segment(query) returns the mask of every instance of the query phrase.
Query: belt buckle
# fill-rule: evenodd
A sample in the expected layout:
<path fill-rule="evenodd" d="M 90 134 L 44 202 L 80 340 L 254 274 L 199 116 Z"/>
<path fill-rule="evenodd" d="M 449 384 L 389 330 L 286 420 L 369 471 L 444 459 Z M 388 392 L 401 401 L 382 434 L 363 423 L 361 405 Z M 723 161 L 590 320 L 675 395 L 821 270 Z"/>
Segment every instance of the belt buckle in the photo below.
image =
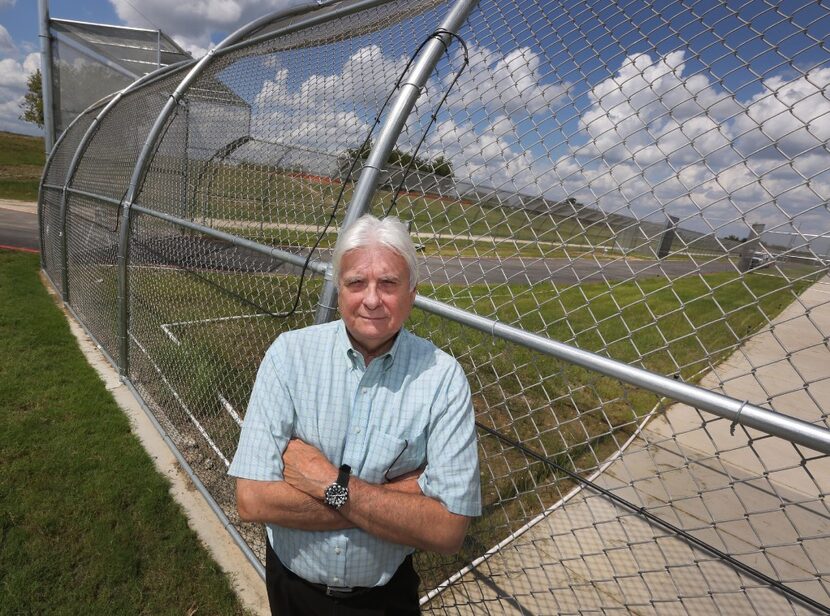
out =
<path fill-rule="evenodd" d="M 338 594 L 348 594 L 353 591 L 353 587 L 339 586 L 330 586 L 326 585 L 326 596 L 334 596 Z"/>

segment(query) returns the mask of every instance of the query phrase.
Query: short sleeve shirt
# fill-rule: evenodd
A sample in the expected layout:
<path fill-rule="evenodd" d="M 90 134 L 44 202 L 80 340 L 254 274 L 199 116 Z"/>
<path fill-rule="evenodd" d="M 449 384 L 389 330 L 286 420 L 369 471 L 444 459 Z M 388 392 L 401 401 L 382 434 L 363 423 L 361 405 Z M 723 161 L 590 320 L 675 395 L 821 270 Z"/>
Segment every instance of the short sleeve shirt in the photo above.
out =
<path fill-rule="evenodd" d="M 367 482 L 378 484 L 424 466 L 419 482 L 423 494 L 438 500 L 451 512 L 467 516 L 480 516 L 480 483 L 474 419 L 468 383 L 459 362 L 427 341 L 402 328 L 389 352 L 365 366 L 362 355 L 353 349 L 342 320 L 282 334 L 269 348 L 259 368 L 235 457 L 228 474 L 253 480 L 272 481 L 283 480 L 282 454 L 290 438 L 297 437 L 319 449 L 333 465 L 349 464 L 354 475 Z M 267 525 L 269 540 L 284 565 L 308 581 L 335 586 L 374 586 L 386 583 L 412 548 L 380 540 L 358 528 L 334 531 L 307 531 Z"/>

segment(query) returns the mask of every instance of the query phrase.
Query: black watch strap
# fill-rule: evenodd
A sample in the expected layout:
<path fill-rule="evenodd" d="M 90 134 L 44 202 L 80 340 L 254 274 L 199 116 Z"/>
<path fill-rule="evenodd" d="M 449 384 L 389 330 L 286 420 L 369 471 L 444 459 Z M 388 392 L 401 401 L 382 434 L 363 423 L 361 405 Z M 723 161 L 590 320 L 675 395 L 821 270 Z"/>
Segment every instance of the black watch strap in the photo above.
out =
<path fill-rule="evenodd" d="M 345 488 L 349 487 L 348 486 L 351 470 L 350 465 L 342 464 L 339 469 L 339 471 L 337 479 L 337 483 Z"/>
<path fill-rule="evenodd" d="M 323 502 L 334 509 L 338 510 L 347 503 L 349 495 L 348 484 L 350 476 L 351 470 L 350 466 L 343 464 L 339 469 L 337 480 L 325 489 Z"/>

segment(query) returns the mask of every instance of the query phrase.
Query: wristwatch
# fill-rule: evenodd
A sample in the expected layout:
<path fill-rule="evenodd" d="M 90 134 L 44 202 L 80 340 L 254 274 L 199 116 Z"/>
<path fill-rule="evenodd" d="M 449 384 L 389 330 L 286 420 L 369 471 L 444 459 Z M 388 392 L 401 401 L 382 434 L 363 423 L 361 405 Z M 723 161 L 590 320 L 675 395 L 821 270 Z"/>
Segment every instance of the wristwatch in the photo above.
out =
<path fill-rule="evenodd" d="M 339 473 L 337 479 L 334 483 L 327 487 L 324 493 L 324 503 L 336 510 L 338 510 L 347 503 L 349 494 L 348 486 L 351 470 L 350 465 L 342 464 L 339 469 Z"/>

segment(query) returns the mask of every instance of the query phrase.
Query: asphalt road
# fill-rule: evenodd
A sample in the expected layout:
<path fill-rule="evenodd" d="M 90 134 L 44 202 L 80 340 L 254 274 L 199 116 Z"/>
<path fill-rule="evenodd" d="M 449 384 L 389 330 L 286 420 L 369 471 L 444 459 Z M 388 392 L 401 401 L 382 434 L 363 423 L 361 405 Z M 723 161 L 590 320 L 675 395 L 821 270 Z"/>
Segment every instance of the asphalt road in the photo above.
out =
<path fill-rule="evenodd" d="M 0 200 L 0 246 L 5 246 L 30 250 L 39 250 L 39 239 L 36 204 L 19 201 L 5 200 Z"/>
<path fill-rule="evenodd" d="M 501 284 L 529 284 L 547 281 L 558 283 L 576 283 L 592 281 L 617 281 L 658 276 L 674 278 L 699 270 L 702 274 L 734 270 L 734 266 L 726 260 L 699 265 L 689 260 L 669 260 L 661 262 L 654 260 L 634 259 L 596 260 L 589 257 L 576 259 L 478 258 L 456 257 L 427 257 L 422 263 L 421 278 L 437 284 Z M 164 266 L 173 264 L 185 254 L 196 252 L 202 256 L 202 268 L 223 270 L 296 271 L 260 254 L 236 248 L 224 242 L 187 236 L 173 236 L 145 243 L 153 246 L 153 250 L 142 250 L 142 242 L 133 243 L 133 257 L 148 265 Z M 17 201 L 0 200 L 0 245 L 37 250 L 39 245 L 36 205 Z M 91 250 L 87 256 L 90 262 L 107 263 L 115 254 L 114 246 L 108 245 Z M 320 254 L 321 258 L 328 259 L 328 254 Z"/>

